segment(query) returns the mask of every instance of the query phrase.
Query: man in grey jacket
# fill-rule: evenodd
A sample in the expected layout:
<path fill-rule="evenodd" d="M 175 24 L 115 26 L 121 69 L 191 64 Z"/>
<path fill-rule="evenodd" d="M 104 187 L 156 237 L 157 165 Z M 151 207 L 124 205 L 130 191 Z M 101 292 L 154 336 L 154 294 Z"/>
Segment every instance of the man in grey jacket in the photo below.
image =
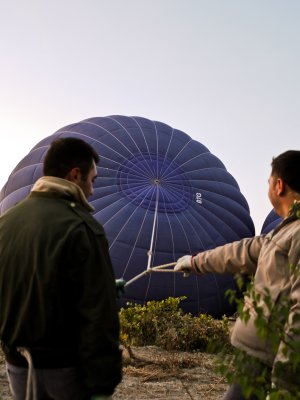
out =
<path fill-rule="evenodd" d="M 288 318 L 283 324 L 285 339 L 280 342 L 275 350 L 271 345 L 258 334 L 255 322 L 257 316 L 252 297 L 244 297 L 244 310 L 249 313 L 250 319 L 246 322 L 241 318 L 237 319 L 231 335 L 231 341 L 232 345 L 270 367 L 272 384 L 289 389 L 292 384 L 296 390 L 300 390 L 300 380 L 299 375 L 292 376 L 292 382 L 279 379 L 276 373 L 278 364 L 288 365 L 293 349 L 286 352 L 285 344 L 286 340 L 296 343 L 300 341 L 299 329 L 300 323 L 295 316 L 300 314 L 300 279 L 299 275 L 300 263 L 300 151 L 291 150 L 283 153 L 272 160 L 268 195 L 276 213 L 283 218 L 281 224 L 268 234 L 246 239 L 221 246 L 211 250 L 200 253 L 194 256 L 188 255 L 180 257 L 174 269 L 185 273 L 194 272 L 201 275 L 209 272 L 220 273 L 231 273 L 254 274 L 253 294 L 260 295 L 260 305 L 264 311 L 264 316 L 268 322 L 271 311 L 264 303 L 265 288 L 271 296 L 271 305 L 276 305 L 284 299 L 288 299 L 290 305 Z M 225 397 L 226 400 L 240 400 L 244 399 L 241 388 L 238 384 L 233 384 L 229 389 Z"/>

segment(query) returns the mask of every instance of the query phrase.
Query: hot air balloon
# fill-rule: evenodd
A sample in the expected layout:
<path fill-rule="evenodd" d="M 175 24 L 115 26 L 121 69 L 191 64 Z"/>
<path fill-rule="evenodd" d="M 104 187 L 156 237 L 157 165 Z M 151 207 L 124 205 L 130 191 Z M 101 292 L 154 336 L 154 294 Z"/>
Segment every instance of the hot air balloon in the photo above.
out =
<path fill-rule="evenodd" d="M 152 267 L 176 261 L 182 255 L 200 252 L 230 242 L 254 235 L 254 227 L 246 200 L 240 192 L 237 182 L 228 172 L 222 162 L 202 144 L 194 140 L 184 132 L 173 128 L 164 123 L 139 117 L 115 116 L 90 118 L 64 127 L 37 144 L 12 172 L 0 195 L 0 212 L 3 212 L 28 194 L 33 184 L 42 174 L 42 164 L 44 156 L 51 142 L 58 137 L 77 137 L 85 140 L 97 150 L 100 156 L 98 171 L 99 178 L 95 181 L 94 194 L 89 200 L 95 209 L 94 216 L 104 227 L 107 237 L 116 277 L 129 281 L 148 269 L 149 273 L 142 276 L 126 287 L 126 293 L 120 301 L 120 306 L 125 306 L 127 302 L 142 303 L 148 300 L 159 300 L 172 296 L 187 296 L 182 303 L 183 309 L 194 314 L 207 313 L 216 318 L 234 313 L 234 306 L 230 305 L 225 295 L 227 289 L 235 287 L 233 276 L 209 274 L 201 277 L 195 275 L 184 278 L 181 274 L 152 272 Z"/>
<path fill-rule="evenodd" d="M 269 214 L 267 216 L 264 222 L 261 230 L 261 234 L 266 234 L 268 233 L 276 227 L 282 220 L 282 218 L 275 213 L 274 210 L 271 210 Z"/>

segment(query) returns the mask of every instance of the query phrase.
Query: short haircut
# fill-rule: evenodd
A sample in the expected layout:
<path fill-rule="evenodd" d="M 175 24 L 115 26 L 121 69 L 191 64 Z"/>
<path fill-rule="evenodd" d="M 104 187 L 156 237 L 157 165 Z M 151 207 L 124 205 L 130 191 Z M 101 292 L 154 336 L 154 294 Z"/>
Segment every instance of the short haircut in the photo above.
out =
<path fill-rule="evenodd" d="M 274 157 L 271 164 L 272 170 L 271 174 L 276 175 L 282 179 L 293 191 L 300 193 L 300 151 L 294 150 L 290 150 L 283 153 L 276 157 Z"/>
<path fill-rule="evenodd" d="M 92 167 L 93 161 L 97 164 L 99 161 L 99 156 L 92 146 L 91 146 L 86 142 L 81 139 L 70 137 L 56 139 L 52 142 L 44 160 L 43 167 L 43 171 L 44 175 L 62 178 L 66 177 L 69 171 L 76 167 L 80 169 L 83 179 L 86 179 L 88 173 Z"/>

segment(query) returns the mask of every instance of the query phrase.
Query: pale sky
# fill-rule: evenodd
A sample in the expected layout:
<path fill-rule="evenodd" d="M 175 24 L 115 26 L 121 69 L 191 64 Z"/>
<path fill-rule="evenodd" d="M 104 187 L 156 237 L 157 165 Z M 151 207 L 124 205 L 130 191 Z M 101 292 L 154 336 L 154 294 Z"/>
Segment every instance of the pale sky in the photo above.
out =
<path fill-rule="evenodd" d="M 205 0 L 13 0 L 0 0 L 0 128 L 1 136 L 0 159 L 0 187 L 4 185 L 11 171 L 37 142 L 64 126 L 87 118 L 118 114 L 143 117 L 163 122 L 186 133 L 203 144 L 222 161 L 237 181 L 248 203 L 258 234 L 271 206 L 266 195 L 271 158 L 289 149 L 300 149 L 300 1 L 296 0 Z"/>

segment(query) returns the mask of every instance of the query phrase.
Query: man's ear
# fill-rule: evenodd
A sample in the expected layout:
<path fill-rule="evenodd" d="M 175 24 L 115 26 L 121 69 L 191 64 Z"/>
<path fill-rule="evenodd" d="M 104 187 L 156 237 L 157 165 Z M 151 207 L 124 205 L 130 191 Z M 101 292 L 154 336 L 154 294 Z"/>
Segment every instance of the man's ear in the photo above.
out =
<path fill-rule="evenodd" d="M 286 186 L 284 182 L 281 178 L 277 178 L 276 185 L 276 192 L 278 196 L 280 196 L 284 195 L 286 188 Z"/>
<path fill-rule="evenodd" d="M 80 180 L 81 176 L 80 168 L 76 167 L 73 167 L 68 173 L 66 177 L 66 179 L 72 182 L 76 183 Z"/>

